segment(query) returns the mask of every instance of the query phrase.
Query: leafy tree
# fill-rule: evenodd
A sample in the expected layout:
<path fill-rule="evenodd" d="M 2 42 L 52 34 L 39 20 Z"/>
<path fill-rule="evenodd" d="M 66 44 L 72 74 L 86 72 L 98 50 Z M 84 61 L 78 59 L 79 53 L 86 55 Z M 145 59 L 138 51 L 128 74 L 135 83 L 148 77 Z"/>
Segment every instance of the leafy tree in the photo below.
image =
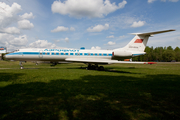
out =
<path fill-rule="evenodd" d="M 173 49 L 170 45 L 169 47 L 168 45 L 167 50 L 173 50 Z"/>
<path fill-rule="evenodd" d="M 176 61 L 180 61 L 180 48 L 178 47 L 177 46 L 174 50 L 175 52 L 175 59 Z"/>
<path fill-rule="evenodd" d="M 163 59 L 167 62 L 171 62 L 169 61 L 175 60 L 175 51 L 171 50 L 168 50 L 167 48 L 167 50 L 163 52 Z"/>
<path fill-rule="evenodd" d="M 153 47 L 149 47 L 147 46 L 145 50 L 146 54 L 143 56 L 134 57 L 133 60 L 134 61 L 164 61 L 168 62 L 173 60 L 180 61 L 180 48 L 178 47 L 177 46 L 174 50 L 171 46 L 165 47 L 156 47 L 154 50 Z"/>

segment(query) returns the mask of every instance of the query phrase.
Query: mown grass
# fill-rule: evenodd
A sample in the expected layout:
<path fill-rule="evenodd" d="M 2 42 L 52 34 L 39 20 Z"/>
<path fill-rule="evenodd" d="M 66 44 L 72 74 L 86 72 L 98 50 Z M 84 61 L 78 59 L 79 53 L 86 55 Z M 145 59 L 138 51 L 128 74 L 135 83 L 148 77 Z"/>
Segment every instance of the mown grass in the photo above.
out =
<path fill-rule="evenodd" d="M 81 65 L 83 68 L 87 65 L 81 64 L 61 64 L 51 68 L 49 64 L 40 64 L 37 66 L 33 63 L 23 63 L 26 69 L 20 70 L 19 63 L 15 62 L 0 61 L 0 119 L 4 120 L 11 119 L 25 120 L 32 119 L 40 119 L 47 120 L 45 119 L 82 120 L 100 120 L 98 119 L 107 120 L 113 119 L 132 120 L 159 120 L 180 119 L 180 64 L 173 63 L 169 64 L 142 65 L 128 64 L 116 64 L 105 66 L 106 71 L 99 71 L 80 69 Z M 13 69 L 6 69 L 11 68 Z"/>

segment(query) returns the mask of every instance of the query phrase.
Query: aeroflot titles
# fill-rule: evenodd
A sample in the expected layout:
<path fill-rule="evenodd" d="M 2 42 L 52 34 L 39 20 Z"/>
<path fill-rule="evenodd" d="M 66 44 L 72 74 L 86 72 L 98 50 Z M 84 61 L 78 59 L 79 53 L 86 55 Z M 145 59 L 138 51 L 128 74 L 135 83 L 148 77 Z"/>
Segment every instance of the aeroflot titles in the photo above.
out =
<path fill-rule="evenodd" d="M 79 50 L 73 49 L 46 49 L 43 51 L 55 51 L 62 52 L 60 51 L 67 52 L 79 52 Z"/>

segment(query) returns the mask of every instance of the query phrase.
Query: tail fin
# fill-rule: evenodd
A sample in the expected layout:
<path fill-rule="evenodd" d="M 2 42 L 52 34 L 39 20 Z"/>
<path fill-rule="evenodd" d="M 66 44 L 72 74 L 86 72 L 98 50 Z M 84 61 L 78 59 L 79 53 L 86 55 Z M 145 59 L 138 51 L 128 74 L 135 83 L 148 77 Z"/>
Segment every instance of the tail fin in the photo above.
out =
<path fill-rule="evenodd" d="M 136 35 L 123 49 L 127 50 L 128 51 L 133 51 L 144 52 L 145 49 L 148 41 L 149 37 L 154 35 L 157 34 L 164 33 L 165 32 L 176 31 L 172 29 L 170 30 L 158 31 L 154 32 L 144 33 L 131 33 L 135 35 Z"/>

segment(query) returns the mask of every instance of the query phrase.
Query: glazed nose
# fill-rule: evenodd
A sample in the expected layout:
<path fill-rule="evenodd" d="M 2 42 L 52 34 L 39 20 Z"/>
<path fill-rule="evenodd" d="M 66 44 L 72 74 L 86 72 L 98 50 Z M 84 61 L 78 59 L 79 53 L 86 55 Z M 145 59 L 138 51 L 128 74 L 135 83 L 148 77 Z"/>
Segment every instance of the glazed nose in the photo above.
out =
<path fill-rule="evenodd" d="M 5 54 L 2 59 L 5 60 L 7 56 Z"/>

